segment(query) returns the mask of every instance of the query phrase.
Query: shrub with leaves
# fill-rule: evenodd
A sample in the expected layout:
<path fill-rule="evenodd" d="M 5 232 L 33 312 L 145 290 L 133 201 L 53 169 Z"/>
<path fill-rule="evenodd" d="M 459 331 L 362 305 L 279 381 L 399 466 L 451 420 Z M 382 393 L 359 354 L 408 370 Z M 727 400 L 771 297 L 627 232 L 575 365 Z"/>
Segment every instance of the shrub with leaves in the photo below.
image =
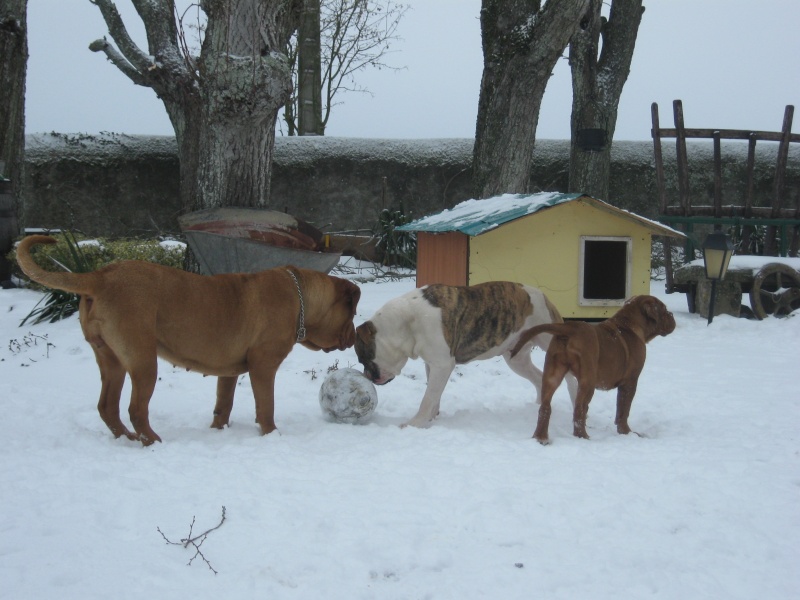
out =
<path fill-rule="evenodd" d="M 402 208 L 398 210 L 383 209 L 379 217 L 376 248 L 381 259 L 381 264 L 403 267 L 412 269 L 416 267 L 417 251 L 417 243 L 416 236 L 413 232 L 397 231 L 397 227 L 409 223 L 411 219 Z"/>
<path fill-rule="evenodd" d="M 182 269 L 184 247 L 178 244 L 165 246 L 157 240 L 122 240 L 108 241 L 100 239 L 81 239 L 69 232 L 52 236 L 60 241 L 53 245 L 40 245 L 32 255 L 35 262 L 44 269 L 50 271 L 67 271 L 77 273 L 84 273 L 96 270 L 111 263 L 126 260 L 143 260 Z M 33 282 L 31 286 L 47 291 L 46 295 L 22 321 L 21 326 L 30 321 L 35 324 L 46 321 L 52 323 L 74 314 L 78 309 L 79 299 L 77 295 L 60 290 L 50 289 Z M 8 258 L 16 263 L 16 256 L 13 252 Z"/>

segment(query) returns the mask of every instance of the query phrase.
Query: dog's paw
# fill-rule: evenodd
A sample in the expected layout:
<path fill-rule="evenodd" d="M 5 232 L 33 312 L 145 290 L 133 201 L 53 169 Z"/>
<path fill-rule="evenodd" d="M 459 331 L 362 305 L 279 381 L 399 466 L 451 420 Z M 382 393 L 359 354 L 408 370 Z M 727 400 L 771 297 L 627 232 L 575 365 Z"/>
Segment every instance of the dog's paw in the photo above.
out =
<path fill-rule="evenodd" d="M 156 442 L 162 443 L 161 437 L 154 433 L 150 436 L 143 434 L 139 436 L 139 440 L 142 444 L 145 447 L 149 446 Z"/>
<path fill-rule="evenodd" d="M 422 428 L 422 429 L 430 427 L 432 423 L 432 419 L 422 419 L 414 418 L 405 423 L 401 424 L 400 427 L 403 428 L 409 427 L 409 426 L 417 428 Z"/>

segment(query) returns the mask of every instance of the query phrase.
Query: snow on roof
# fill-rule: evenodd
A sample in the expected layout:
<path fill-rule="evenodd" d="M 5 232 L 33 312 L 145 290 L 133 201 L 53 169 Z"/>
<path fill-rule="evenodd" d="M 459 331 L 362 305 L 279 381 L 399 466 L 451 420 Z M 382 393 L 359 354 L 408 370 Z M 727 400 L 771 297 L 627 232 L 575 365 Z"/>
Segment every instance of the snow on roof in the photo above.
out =
<path fill-rule="evenodd" d="M 683 233 L 625 210 L 619 209 L 597 199 L 578 193 L 543 192 L 534 194 L 505 194 L 482 200 L 470 199 L 442 212 L 422 218 L 402 226 L 397 230 L 440 233 L 456 231 L 472 236 L 479 235 L 506 223 L 537 212 L 541 210 L 581 198 L 598 208 L 611 212 L 621 217 L 632 219 L 662 235 L 668 235 L 674 237 L 684 237 Z"/>
<path fill-rule="evenodd" d="M 582 194 L 562 194 L 555 191 L 535 194 L 505 194 L 482 200 L 470 199 L 440 213 L 425 217 L 398 228 L 405 231 L 415 231 L 438 232 L 459 231 L 468 235 L 475 236 L 512 220 L 534 213 L 538 210 L 578 198 Z"/>

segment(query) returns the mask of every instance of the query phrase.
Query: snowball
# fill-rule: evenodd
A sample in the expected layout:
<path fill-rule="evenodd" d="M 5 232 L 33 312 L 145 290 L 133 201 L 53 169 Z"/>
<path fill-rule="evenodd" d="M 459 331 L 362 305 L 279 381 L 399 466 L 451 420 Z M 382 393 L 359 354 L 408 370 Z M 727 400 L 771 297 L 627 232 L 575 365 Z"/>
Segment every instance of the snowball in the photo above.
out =
<path fill-rule="evenodd" d="M 319 399 L 321 408 L 326 417 L 338 422 L 354 424 L 364 423 L 369 420 L 377 405 L 377 392 L 374 385 L 358 370 L 350 368 L 332 370 L 323 382 L 320 390 Z"/>

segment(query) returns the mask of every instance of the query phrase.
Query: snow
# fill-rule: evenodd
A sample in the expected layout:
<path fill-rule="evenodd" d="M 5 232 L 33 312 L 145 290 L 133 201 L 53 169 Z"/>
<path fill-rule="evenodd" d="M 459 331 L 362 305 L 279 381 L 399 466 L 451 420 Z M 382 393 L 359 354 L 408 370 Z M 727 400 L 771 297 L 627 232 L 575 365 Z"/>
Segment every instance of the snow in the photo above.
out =
<path fill-rule="evenodd" d="M 379 407 L 367 425 L 342 425 L 325 420 L 317 398 L 327 368 L 357 366 L 354 350 L 326 354 L 295 347 L 277 374 L 276 417 L 279 431 L 263 438 L 257 431 L 249 379 L 241 378 L 230 429 L 210 430 L 216 381 L 162 364 L 151 406 L 151 423 L 165 442 L 148 447 L 111 436 L 95 410 L 100 384 L 93 356 L 75 317 L 53 325 L 17 326 L 42 295 L 31 290 L 0 290 L 0 397 L 4 418 L 0 466 L 0 598 L 224 598 L 362 598 L 735 599 L 795 597 L 800 586 L 797 549 L 800 542 L 800 409 L 796 376 L 800 346 L 800 317 L 751 321 L 720 315 L 711 323 L 687 312 L 685 296 L 663 294 L 663 284 L 653 283 L 654 291 L 676 315 L 677 331 L 651 342 L 631 414 L 631 425 L 640 435 L 618 436 L 614 430 L 614 392 L 597 392 L 589 410 L 589 441 L 571 437 L 569 398 L 561 388 L 554 399 L 550 447 L 531 440 L 537 414 L 530 383 L 512 374 L 500 359 L 459 366 L 443 395 L 441 415 L 429 430 L 397 427 L 415 412 L 425 388 L 424 364 L 411 360 L 397 380 L 379 389 Z M 396 281 L 363 283 L 357 323 L 365 321 L 381 304 L 413 288 L 413 278 Z M 195 550 L 166 542 L 193 536 L 219 525 L 223 505 L 226 521 L 206 538 L 190 566 Z"/>
<path fill-rule="evenodd" d="M 742 255 L 736 255 L 731 257 L 728 270 L 739 271 L 751 270 L 755 277 L 759 270 L 768 264 L 777 263 L 786 265 L 800 272 L 800 258 L 792 257 L 786 257 Z M 695 266 L 704 267 L 704 260 L 701 258 L 688 263 L 683 268 Z"/>
<path fill-rule="evenodd" d="M 565 194 L 558 192 L 544 192 L 535 194 L 503 194 L 485 199 L 471 199 L 463 201 L 450 209 L 446 209 L 439 213 L 418 220 L 414 226 L 429 227 L 447 223 L 452 229 L 457 229 L 463 225 L 477 220 L 490 221 L 499 215 L 522 211 L 522 214 L 531 214 L 545 207 L 551 206 L 555 203 L 566 201 L 576 198 L 578 194 Z"/>

